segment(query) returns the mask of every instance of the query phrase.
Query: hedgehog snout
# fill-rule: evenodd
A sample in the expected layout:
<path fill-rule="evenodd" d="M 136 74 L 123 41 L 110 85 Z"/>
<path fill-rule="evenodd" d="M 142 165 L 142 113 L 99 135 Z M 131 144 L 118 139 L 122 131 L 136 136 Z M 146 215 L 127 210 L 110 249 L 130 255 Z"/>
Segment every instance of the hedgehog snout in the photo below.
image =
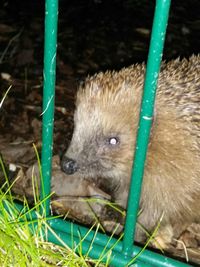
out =
<path fill-rule="evenodd" d="M 69 175 L 74 174 L 77 170 L 78 169 L 77 166 L 77 162 L 74 160 L 65 156 L 62 159 L 61 163 L 61 167 L 62 171 L 63 171 L 67 174 Z"/>

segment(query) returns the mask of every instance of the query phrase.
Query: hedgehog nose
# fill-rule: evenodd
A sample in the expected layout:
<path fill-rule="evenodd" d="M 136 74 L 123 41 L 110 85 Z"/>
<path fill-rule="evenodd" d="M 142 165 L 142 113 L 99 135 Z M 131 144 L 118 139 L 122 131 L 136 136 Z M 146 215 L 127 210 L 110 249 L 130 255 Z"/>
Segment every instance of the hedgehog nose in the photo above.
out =
<path fill-rule="evenodd" d="M 69 158 L 64 156 L 61 162 L 61 168 L 66 174 L 71 175 L 69 174 L 74 174 L 77 170 L 77 164 L 75 160 Z"/>

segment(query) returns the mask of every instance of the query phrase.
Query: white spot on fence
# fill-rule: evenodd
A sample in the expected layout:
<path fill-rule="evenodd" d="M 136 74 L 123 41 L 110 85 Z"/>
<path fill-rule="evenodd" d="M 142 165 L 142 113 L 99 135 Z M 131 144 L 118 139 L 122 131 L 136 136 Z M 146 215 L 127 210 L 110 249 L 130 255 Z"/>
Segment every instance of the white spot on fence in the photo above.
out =
<path fill-rule="evenodd" d="M 46 112 L 54 96 L 53 94 L 47 103 L 47 105 L 45 109 L 44 110 L 40 115 L 41 116 Z"/>
<path fill-rule="evenodd" d="M 146 120 L 152 120 L 153 119 L 152 115 L 151 117 L 145 116 L 143 116 L 143 119 Z"/>

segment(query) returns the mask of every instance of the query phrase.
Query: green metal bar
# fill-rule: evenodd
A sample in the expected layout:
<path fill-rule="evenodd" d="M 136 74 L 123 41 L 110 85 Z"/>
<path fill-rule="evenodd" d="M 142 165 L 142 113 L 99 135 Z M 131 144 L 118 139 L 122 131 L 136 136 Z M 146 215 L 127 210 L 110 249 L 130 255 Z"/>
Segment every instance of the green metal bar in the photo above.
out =
<path fill-rule="evenodd" d="M 91 245 L 91 244 L 92 243 L 87 240 L 82 241 L 84 242 L 80 242 L 80 238 L 75 236 L 74 235 L 73 240 L 76 245 L 80 243 L 80 245 L 79 249 L 78 246 L 76 252 L 78 252 L 80 247 L 83 254 L 83 256 L 87 254 L 90 258 L 95 259 L 99 259 L 101 256 L 102 258 L 101 262 L 106 262 L 108 257 L 109 261 L 109 265 L 118 267 L 119 266 L 124 266 L 145 267 L 153 267 L 155 266 L 151 264 L 151 261 L 147 262 L 143 262 L 142 260 L 136 260 L 132 263 L 129 265 L 132 259 L 129 255 L 129 257 L 122 257 L 121 252 L 114 250 L 112 250 L 112 254 L 110 256 L 109 253 L 110 249 L 108 248 L 105 249 L 105 245 L 103 246 L 100 245 L 95 242 Z M 57 232 L 58 236 L 69 246 L 71 245 L 71 238 L 70 234 L 67 234 L 63 232 Z M 59 245 L 63 245 L 62 244 L 56 236 L 50 232 L 48 233 L 49 237 L 49 241 Z"/>
<path fill-rule="evenodd" d="M 130 189 L 129 193 L 127 213 L 125 226 L 125 230 L 123 242 L 124 246 L 123 247 L 125 253 L 131 252 L 131 247 L 133 243 L 134 236 L 140 197 L 142 181 L 147 150 L 149 141 L 150 131 L 152 123 L 154 106 L 156 91 L 157 82 L 162 56 L 167 25 L 169 11 L 170 5 L 170 0 L 157 0 L 156 3 L 154 18 L 151 37 L 149 53 L 148 57 L 144 87 L 143 97 L 141 107 L 139 126 L 137 136 L 136 146 L 131 181 Z"/>
<path fill-rule="evenodd" d="M 71 241 L 72 240 L 72 236 L 78 238 L 87 236 L 86 240 L 82 244 L 83 249 L 87 251 L 84 247 L 86 242 L 90 242 L 88 243 L 94 242 L 97 247 L 93 246 L 93 248 L 89 255 L 91 258 L 95 258 L 101 254 L 98 246 L 109 249 L 113 247 L 113 253 L 118 252 L 120 259 L 126 259 L 126 265 L 130 260 L 130 259 L 134 257 L 140 253 L 142 249 L 141 247 L 131 245 L 131 251 L 130 255 L 126 255 L 122 252 L 123 248 L 123 242 L 119 241 L 115 238 L 111 238 L 105 234 L 99 233 L 96 236 L 96 232 L 80 225 L 59 219 L 49 221 L 50 226 L 54 229 L 56 233 L 65 232 L 65 234 L 61 234 L 61 239 L 66 242 L 65 235 L 67 234 Z M 159 254 L 146 250 L 145 249 L 136 261 L 137 262 L 141 261 L 147 264 L 151 263 L 152 266 L 157 267 L 190 267 L 191 265 L 181 262 L 175 260 Z M 112 261 L 112 266 L 123 266 L 125 265 L 120 265 L 120 261 L 116 263 Z M 72 247 L 72 242 L 71 244 L 68 240 L 66 244 Z M 51 235 L 49 241 L 53 241 Z M 99 255 L 95 250 L 97 249 L 99 251 Z M 148 266 L 150 265 L 145 265 Z"/>
<path fill-rule="evenodd" d="M 57 32 L 58 8 L 58 0 L 45 0 L 45 33 L 44 56 L 44 76 L 43 99 L 43 106 L 42 137 L 42 179 L 41 183 L 42 183 L 40 195 L 41 199 L 43 199 L 50 194 L 51 172 L 52 155 L 53 145 L 53 137 L 54 115 L 55 86 L 56 62 L 56 54 Z M 46 212 L 46 216 L 50 214 L 50 197 L 44 203 L 44 207 Z"/>
<path fill-rule="evenodd" d="M 65 244 L 73 249 L 79 244 L 81 239 L 85 241 L 81 242 L 82 253 L 85 255 L 86 254 L 92 258 L 99 259 L 99 257 L 104 255 L 104 259 L 103 262 L 106 262 L 108 255 L 105 254 L 112 248 L 112 254 L 110 258 L 110 265 L 118 267 L 118 266 L 153 267 L 190 267 L 191 265 L 176 261 L 167 257 L 152 252 L 147 250 L 143 251 L 133 264 L 129 265 L 128 264 L 137 254 L 141 252 L 142 248 L 135 246 L 131 246 L 131 255 L 124 255 L 122 252 L 123 246 L 122 242 L 113 237 L 111 238 L 105 234 L 97 233 L 95 231 L 71 222 L 60 219 L 51 218 L 47 220 L 47 221 L 52 230 L 56 233 L 56 236 L 50 231 L 48 231 L 47 240 L 56 244 L 63 245 L 63 243 L 58 239 L 60 238 Z M 37 227 L 37 214 L 34 210 L 30 212 L 22 205 L 15 203 L 15 207 L 19 212 L 22 223 L 22 217 L 25 222 L 30 221 L 30 228 L 33 229 Z M 5 201 L 5 209 L 9 210 L 9 209 Z M 46 232 L 44 228 L 44 236 L 46 236 Z M 16 212 L 16 217 L 19 217 Z M 86 235 L 88 237 L 83 239 Z M 22 214 L 25 214 L 23 218 Z M 32 219 L 34 221 L 32 224 Z M 41 224 L 39 223 L 39 224 L 41 228 Z M 75 251 L 78 252 L 78 249 Z"/>

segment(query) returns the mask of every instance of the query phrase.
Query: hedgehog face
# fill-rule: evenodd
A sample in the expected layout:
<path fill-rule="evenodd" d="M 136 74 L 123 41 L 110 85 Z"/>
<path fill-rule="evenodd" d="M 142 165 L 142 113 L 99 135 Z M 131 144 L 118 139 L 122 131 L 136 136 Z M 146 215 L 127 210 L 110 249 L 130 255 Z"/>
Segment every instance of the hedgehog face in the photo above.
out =
<path fill-rule="evenodd" d="M 124 174 L 130 171 L 132 159 L 133 143 L 132 133 L 130 125 L 126 122 L 126 114 L 118 111 L 113 106 L 108 109 L 104 109 L 99 106 L 95 107 L 90 113 L 89 108 L 82 105 L 78 105 L 74 118 L 75 124 L 72 140 L 69 147 L 62 160 L 62 169 L 68 174 L 72 174 L 76 172 L 81 176 L 94 181 L 99 177 L 113 180 L 113 184 L 117 183 L 119 178 Z"/>
<path fill-rule="evenodd" d="M 129 174 L 132 166 L 133 152 L 138 121 L 142 83 L 142 79 L 135 79 L 140 75 L 136 75 L 132 68 L 124 75 L 109 72 L 101 73 L 87 79 L 85 83 L 79 90 L 77 96 L 76 109 L 74 117 L 74 130 L 72 139 L 69 147 L 63 158 L 61 166 L 64 172 L 68 174 L 76 173 L 82 177 L 87 179 L 98 180 L 99 177 L 104 179 L 117 185 L 121 179 Z M 130 77 L 131 70 L 133 72 Z M 134 81 L 138 80 L 134 85 Z"/>

